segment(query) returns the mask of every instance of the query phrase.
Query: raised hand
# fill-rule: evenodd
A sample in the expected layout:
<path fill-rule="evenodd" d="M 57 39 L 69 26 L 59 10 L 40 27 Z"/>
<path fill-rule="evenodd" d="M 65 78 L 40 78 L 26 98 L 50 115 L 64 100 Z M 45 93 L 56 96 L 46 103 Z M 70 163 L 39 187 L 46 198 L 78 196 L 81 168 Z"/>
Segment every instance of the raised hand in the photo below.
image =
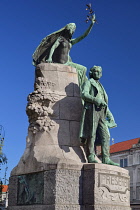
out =
<path fill-rule="evenodd" d="M 96 22 L 96 18 L 95 14 L 91 16 L 91 22 L 94 24 Z"/>

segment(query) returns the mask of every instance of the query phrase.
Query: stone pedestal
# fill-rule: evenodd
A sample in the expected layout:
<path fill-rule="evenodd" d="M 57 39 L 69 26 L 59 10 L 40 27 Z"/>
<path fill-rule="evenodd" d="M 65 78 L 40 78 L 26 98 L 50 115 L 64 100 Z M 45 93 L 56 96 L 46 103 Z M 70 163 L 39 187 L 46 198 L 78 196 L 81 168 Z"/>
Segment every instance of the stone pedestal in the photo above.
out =
<path fill-rule="evenodd" d="M 40 172 L 31 174 L 21 175 L 23 182 L 24 183 L 20 183 L 21 178 L 20 180 L 19 176 L 11 176 L 10 181 L 9 192 L 10 190 L 9 199 L 9 205 L 8 210 L 80 210 L 82 205 L 82 181 L 83 176 L 82 165 L 70 165 L 62 164 L 64 165 L 59 164 L 58 166 L 50 165 L 50 169 Z M 26 185 L 27 182 L 27 187 Z"/>
<path fill-rule="evenodd" d="M 130 193 L 129 178 L 128 171 L 119 167 L 102 164 L 85 164 L 81 165 L 60 164 L 56 165 L 50 165 L 50 169 L 40 172 L 17 176 L 10 176 L 9 195 L 9 204 L 8 210 L 131 210 L 130 205 Z"/>
<path fill-rule="evenodd" d="M 78 84 L 78 79 L 76 69 L 62 64 L 52 64 L 42 63 L 37 66 L 35 72 L 35 78 L 34 91 L 28 97 L 28 102 L 26 110 L 29 119 L 29 123 L 28 134 L 26 141 L 26 148 L 24 153 L 20 160 L 19 164 L 12 170 L 11 175 L 17 175 L 47 170 L 49 167 L 49 165 L 62 163 L 69 164 L 78 164 L 84 162 L 86 162 L 86 158 L 83 152 L 83 148 L 80 145 L 79 136 L 79 131 L 82 108 L 82 106 Z"/>
<path fill-rule="evenodd" d="M 8 210 L 93 210 L 130 210 L 129 199 L 129 177 L 127 171 L 118 167 L 100 164 L 87 164 L 87 162 L 84 151 L 80 144 L 78 137 L 82 110 L 82 105 L 79 90 L 76 69 L 71 67 L 60 64 L 51 64 L 43 63 L 38 65 L 36 69 L 34 91 L 28 97 L 28 102 L 26 111 L 29 118 L 29 124 L 26 149 L 17 166 L 12 170 L 10 179 L 9 190 L 9 203 Z"/>
<path fill-rule="evenodd" d="M 131 210 L 130 205 L 130 178 L 128 172 L 128 170 L 115 166 L 108 165 L 104 164 L 84 164 L 83 169 L 84 172 L 83 177 L 83 200 L 84 210 Z"/>

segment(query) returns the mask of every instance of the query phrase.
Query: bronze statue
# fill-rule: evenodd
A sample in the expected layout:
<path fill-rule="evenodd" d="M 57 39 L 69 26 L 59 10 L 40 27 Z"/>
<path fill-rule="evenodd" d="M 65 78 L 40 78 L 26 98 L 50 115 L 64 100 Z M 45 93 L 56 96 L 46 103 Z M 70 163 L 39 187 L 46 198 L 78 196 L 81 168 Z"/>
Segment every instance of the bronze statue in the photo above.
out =
<path fill-rule="evenodd" d="M 96 21 L 95 19 L 95 15 L 93 15 L 91 20 L 91 24 L 90 25 L 83 35 L 77 38 L 73 39 L 72 38 L 73 33 L 75 32 L 76 27 L 75 23 L 70 23 L 61 29 L 47 36 L 42 40 L 40 44 L 35 51 L 33 55 L 33 64 L 36 65 L 42 62 L 53 63 L 60 63 L 62 64 L 71 66 L 76 68 L 78 75 L 79 83 L 80 87 L 86 79 L 86 67 L 83 66 L 79 64 L 73 63 L 69 55 L 70 50 L 72 46 L 80 41 L 86 37 L 90 32 L 93 26 Z"/>
<path fill-rule="evenodd" d="M 84 101 L 84 109 L 82 118 L 80 134 L 81 142 L 86 144 L 87 148 L 87 154 L 88 162 L 91 163 L 97 163 L 97 160 L 95 160 L 95 150 L 94 146 L 97 145 L 101 145 L 102 147 L 102 163 L 107 164 L 119 166 L 119 164 L 115 163 L 109 158 L 110 154 L 109 150 L 110 148 L 110 136 L 109 129 L 107 128 L 112 128 L 117 126 L 114 120 L 114 118 L 108 107 L 108 97 L 105 90 L 99 81 L 99 80 L 102 75 L 102 68 L 99 66 L 93 66 L 90 70 L 89 75 L 90 79 L 85 82 L 83 86 L 82 94 L 82 98 Z"/>

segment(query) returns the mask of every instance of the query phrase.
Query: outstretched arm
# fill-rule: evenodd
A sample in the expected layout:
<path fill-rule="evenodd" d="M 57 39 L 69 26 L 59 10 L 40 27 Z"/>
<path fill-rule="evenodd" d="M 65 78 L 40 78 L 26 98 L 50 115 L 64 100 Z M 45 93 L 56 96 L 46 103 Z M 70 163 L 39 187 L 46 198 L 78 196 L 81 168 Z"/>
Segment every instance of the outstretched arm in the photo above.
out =
<path fill-rule="evenodd" d="M 72 46 L 73 45 L 77 43 L 86 37 L 90 32 L 93 26 L 96 21 L 95 19 L 95 15 L 93 15 L 91 21 L 91 23 L 89 27 L 82 36 L 78 37 L 79 38 L 73 39 L 71 41 Z"/>

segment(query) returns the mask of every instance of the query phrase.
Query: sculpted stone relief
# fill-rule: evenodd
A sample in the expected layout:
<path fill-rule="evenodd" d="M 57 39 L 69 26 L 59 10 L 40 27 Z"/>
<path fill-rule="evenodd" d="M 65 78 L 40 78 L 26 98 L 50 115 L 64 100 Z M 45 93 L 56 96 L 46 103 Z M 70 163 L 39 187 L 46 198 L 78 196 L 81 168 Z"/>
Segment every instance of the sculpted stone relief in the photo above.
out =
<path fill-rule="evenodd" d="M 109 205 L 105 206 L 106 205 L 102 206 L 97 205 L 95 208 L 95 210 L 132 210 L 128 207 L 122 207 L 120 206 L 121 207 L 117 206 L 107 206 Z"/>
<path fill-rule="evenodd" d="M 100 187 L 99 189 L 98 187 L 96 194 L 97 192 L 96 201 L 97 202 L 101 201 L 103 203 L 104 201 L 109 202 L 115 202 L 128 203 L 129 201 L 129 191 L 127 190 L 125 194 L 117 193 L 113 193 L 109 192 L 109 190 L 105 187 Z"/>
<path fill-rule="evenodd" d="M 111 192 L 125 193 L 128 190 L 130 190 L 129 178 L 127 177 L 123 177 L 110 174 L 99 173 L 99 187 L 105 187 Z"/>
<path fill-rule="evenodd" d="M 122 203 L 127 205 L 130 201 L 130 189 L 129 178 L 127 177 L 122 176 L 118 175 L 101 173 L 96 173 L 95 178 L 95 180 L 99 180 L 96 182 L 95 199 L 95 200 L 97 203 L 110 202 Z"/>
<path fill-rule="evenodd" d="M 33 204 L 41 204 L 43 203 L 44 187 L 43 189 L 44 181 L 44 176 L 43 172 L 40 172 L 38 173 L 23 175 L 18 176 L 18 193 L 17 197 L 18 203 L 19 205 L 24 204 L 24 205 Z"/>
<path fill-rule="evenodd" d="M 51 82 L 47 82 L 44 77 L 38 77 L 37 79 L 36 77 L 35 87 L 35 91 L 30 94 L 29 95 L 27 99 L 28 101 L 26 112 L 29 118 L 29 130 L 35 133 L 38 131 L 47 131 L 51 130 L 55 123 L 51 118 L 51 117 L 53 114 L 53 110 L 52 108 L 53 104 L 59 100 L 59 96 L 54 92 L 53 91 L 55 84 Z"/>

